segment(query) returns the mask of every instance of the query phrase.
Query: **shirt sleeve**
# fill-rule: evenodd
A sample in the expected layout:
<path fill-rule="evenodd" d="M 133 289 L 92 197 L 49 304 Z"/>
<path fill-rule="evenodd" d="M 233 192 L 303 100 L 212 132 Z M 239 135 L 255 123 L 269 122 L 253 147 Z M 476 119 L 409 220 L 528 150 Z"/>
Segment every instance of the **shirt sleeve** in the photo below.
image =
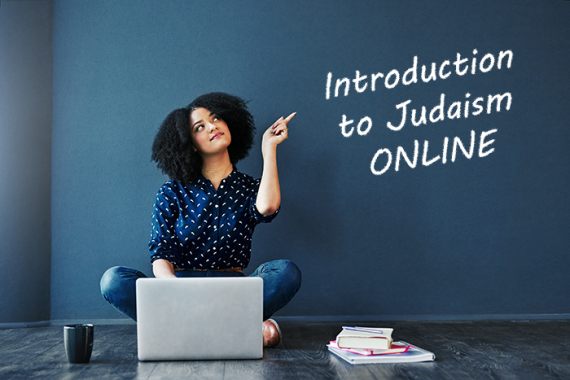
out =
<path fill-rule="evenodd" d="M 151 263 L 158 259 L 164 259 L 169 261 L 176 267 L 180 267 L 180 262 L 179 243 L 176 231 L 176 223 L 178 218 L 178 214 L 177 202 L 173 193 L 166 184 L 158 193 L 153 209 L 151 238 L 149 244 L 149 248 L 151 259 Z"/>
<path fill-rule="evenodd" d="M 251 217 L 255 224 L 264 223 L 268 223 L 272 221 L 278 214 L 280 210 L 281 206 L 272 214 L 267 216 L 260 213 L 257 208 L 256 205 L 257 198 L 260 181 L 260 179 L 255 180 L 255 187 L 256 189 L 254 195 L 251 197 L 249 207 L 249 213 Z"/>

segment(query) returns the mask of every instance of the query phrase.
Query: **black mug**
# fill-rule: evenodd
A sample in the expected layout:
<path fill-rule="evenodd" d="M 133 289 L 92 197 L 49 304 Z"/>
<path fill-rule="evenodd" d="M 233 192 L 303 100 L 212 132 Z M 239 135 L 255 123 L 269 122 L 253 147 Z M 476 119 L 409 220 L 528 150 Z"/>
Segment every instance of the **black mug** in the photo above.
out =
<path fill-rule="evenodd" d="M 93 346 L 94 332 L 94 328 L 92 324 L 81 324 L 77 325 L 68 325 L 64 326 L 64 343 L 67 356 L 70 363 L 88 363 L 91 356 Z"/>

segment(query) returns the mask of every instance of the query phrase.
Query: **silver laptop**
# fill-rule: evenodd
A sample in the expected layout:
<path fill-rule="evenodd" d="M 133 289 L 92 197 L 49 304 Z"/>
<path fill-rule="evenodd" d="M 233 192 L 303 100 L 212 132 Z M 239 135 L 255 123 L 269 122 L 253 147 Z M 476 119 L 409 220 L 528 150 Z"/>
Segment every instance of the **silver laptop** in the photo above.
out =
<path fill-rule="evenodd" d="M 189 278 L 161 279 L 151 278 L 139 279 L 136 283 L 137 315 L 138 357 L 141 361 L 176 360 L 241 359 L 260 359 L 263 355 L 262 309 L 263 305 L 263 280 L 258 277 L 210 278 Z"/>

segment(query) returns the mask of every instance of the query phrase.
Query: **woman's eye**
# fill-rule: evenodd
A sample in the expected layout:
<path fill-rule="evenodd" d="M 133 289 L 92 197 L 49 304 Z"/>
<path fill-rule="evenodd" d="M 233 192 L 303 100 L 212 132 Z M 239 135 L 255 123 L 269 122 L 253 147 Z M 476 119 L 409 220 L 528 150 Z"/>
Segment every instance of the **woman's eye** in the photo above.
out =
<path fill-rule="evenodd" d="M 195 132 L 197 132 L 201 131 L 204 127 L 203 125 L 200 125 L 195 128 Z"/>

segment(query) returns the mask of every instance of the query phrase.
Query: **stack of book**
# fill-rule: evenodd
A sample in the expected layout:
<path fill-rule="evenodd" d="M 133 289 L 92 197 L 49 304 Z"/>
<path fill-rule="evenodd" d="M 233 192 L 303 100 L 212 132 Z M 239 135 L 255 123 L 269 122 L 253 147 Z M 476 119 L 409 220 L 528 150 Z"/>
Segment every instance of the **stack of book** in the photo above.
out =
<path fill-rule="evenodd" d="M 331 341 L 327 346 L 329 351 L 341 358 L 352 364 L 381 363 L 396 363 L 413 362 L 432 361 L 436 359 L 433 353 L 412 345 L 403 341 L 393 341 L 392 336 L 393 329 L 389 328 L 355 327 L 344 326 L 342 331 L 338 334 L 335 341 Z"/>

